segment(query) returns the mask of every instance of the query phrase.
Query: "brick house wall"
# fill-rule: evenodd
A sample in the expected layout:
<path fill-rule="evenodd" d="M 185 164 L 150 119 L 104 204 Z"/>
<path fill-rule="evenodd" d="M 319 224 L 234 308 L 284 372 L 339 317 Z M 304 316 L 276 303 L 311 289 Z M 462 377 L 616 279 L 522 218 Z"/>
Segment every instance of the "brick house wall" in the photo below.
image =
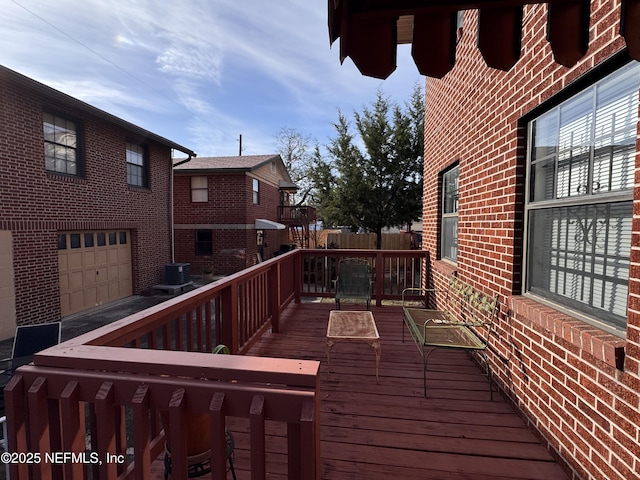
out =
<path fill-rule="evenodd" d="M 110 122 L 108 114 L 92 115 L 97 109 L 16 74 L 3 72 L 0 78 L 0 168 L 4 173 L 0 181 L 0 230 L 12 231 L 16 316 L 18 325 L 58 320 L 60 316 L 60 293 L 57 244 L 57 233 L 63 231 L 102 230 L 130 230 L 131 244 L 133 293 L 137 293 L 159 282 L 163 274 L 163 265 L 171 261 L 170 194 L 171 164 L 171 146 L 141 136 L 142 129 L 126 129 L 124 121 Z M 85 159 L 84 179 L 46 171 L 43 135 L 43 108 L 76 119 L 82 136 Z M 143 143 L 148 150 L 150 188 L 136 188 L 128 185 L 125 155 L 128 140 Z"/>
<path fill-rule="evenodd" d="M 191 175 L 176 175 L 174 181 L 174 196 L 176 261 L 191 263 L 191 273 L 199 274 L 207 267 L 213 268 L 215 274 L 230 274 L 251 265 L 255 256 L 255 230 L 252 232 L 243 227 L 248 223 L 247 216 L 248 198 L 251 199 L 251 185 L 247 186 L 247 176 L 243 173 L 236 174 L 220 174 L 207 176 L 209 199 L 208 203 L 192 203 L 191 198 Z M 212 229 L 213 255 L 195 255 L 195 229 Z M 237 225 L 237 229 L 229 228 L 210 228 L 215 224 Z M 189 228 L 180 228 L 187 224 Z M 252 251 L 246 251 L 249 245 Z"/>
<path fill-rule="evenodd" d="M 500 294 L 501 312 L 490 356 L 494 370 L 505 393 L 523 411 L 531 426 L 547 440 L 550 449 L 563 459 L 574 479 L 621 479 L 640 478 L 640 263 L 640 167 L 640 139 L 636 147 L 633 233 L 626 333 L 623 339 L 522 294 L 525 168 L 526 164 L 526 116 L 543 103 L 583 79 L 625 49 L 618 32 L 619 2 L 591 2 L 590 48 L 586 56 L 573 69 L 554 64 L 551 50 L 545 39 L 546 5 L 528 5 L 524 7 L 522 54 L 517 64 L 507 73 L 487 68 L 476 46 L 477 11 L 465 11 L 463 33 L 457 48 L 456 67 L 442 79 L 426 79 L 426 102 L 423 216 L 423 248 L 431 252 L 429 284 L 445 288 L 447 276 L 453 273 L 486 292 Z M 440 258 L 442 171 L 459 161 L 458 246 L 457 264 Z"/>
<path fill-rule="evenodd" d="M 204 268 L 211 267 L 215 275 L 228 275 L 256 264 L 257 240 L 256 219 L 278 220 L 277 208 L 280 203 L 280 193 L 278 181 L 287 177 L 280 166 L 273 172 L 270 164 L 240 171 L 209 172 L 190 169 L 190 163 L 182 165 L 185 170 L 176 169 L 174 179 L 174 197 L 176 261 L 190 263 L 192 273 L 201 274 Z M 264 259 L 270 258 L 280 250 L 280 244 L 289 243 L 287 229 L 283 230 L 266 230 L 265 244 L 263 251 Z M 195 255 L 195 230 L 212 230 L 213 255 Z M 207 176 L 208 202 L 191 202 L 191 176 Z M 254 178 L 259 180 L 259 203 L 254 205 L 252 195 Z M 259 161 L 269 156 L 259 156 Z"/>

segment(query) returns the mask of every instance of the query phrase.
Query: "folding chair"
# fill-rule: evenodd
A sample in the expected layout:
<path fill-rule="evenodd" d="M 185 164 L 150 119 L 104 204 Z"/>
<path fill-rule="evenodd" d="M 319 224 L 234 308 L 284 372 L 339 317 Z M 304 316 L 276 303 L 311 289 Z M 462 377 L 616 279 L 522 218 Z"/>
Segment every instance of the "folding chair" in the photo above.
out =
<path fill-rule="evenodd" d="M 60 343 L 61 333 L 61 322 L 51 322 L 42 324 L 18 326 L 14 337 L 11 359 L 6 362 L 4 366 L 4 371 L 0 372 L 0 398 L 2 401 L 2 410 L 4 410 L 4 388 L 7 384 L 17 368 L 32 361 L 33 355 L 45 349 Z"/>
<path fill-rule="evenodd" d="M 29 363 L 35 353 L 60 343 L 61 335 L 61 322 L 53 322 L 49 323 L 32 325 L 18 326 L 14 338 L 12 358 L 12 362 L 13 368 Z"/>

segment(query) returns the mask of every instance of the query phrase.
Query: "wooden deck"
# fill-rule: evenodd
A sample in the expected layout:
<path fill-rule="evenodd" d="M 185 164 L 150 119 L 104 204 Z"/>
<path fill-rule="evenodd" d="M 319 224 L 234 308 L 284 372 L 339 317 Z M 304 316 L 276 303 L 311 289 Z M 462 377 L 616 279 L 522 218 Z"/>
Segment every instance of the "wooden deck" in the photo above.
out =
<path fill-rule="evenodd" d="M 321 432 L 322 478 L 328 480 L 357 479 L 375 480 L 392 478 L 465 480 L 510 479 L 552 480 L 569 478 L 499 392 L 494 392 L 494 401 L 489 400 L 488 382 L 474 362 L 463 352 L 438 351 L 431 358 L 427 380 L 428 398 L 423 398 L 421 358 L 412 340 L 401 341 L 401 307 L 372 307 L 382 344 L 379 385 L 375 378 L 375 357 L 373 349 L 363 342 L 337 343 L 331 353 L 331 372 L 326 363 L 325 338 L 329 312 L 335 306 L 331 303 L 303 303 L 290 306 L 284 313 L 280 334 L 266 334 L 251 350 L 250 355 L 320 360 L 321 364 Z M 286 479 L 286 442 L 284 426 L 272 426 L 268 440 L 267 465 L 268 478 Z M 235 467 L 238 479 L 250 479 L 249 464 L 250 458 L 248 424 L 231 418 L 229 423 L 236 440 Z M 343 309 L 363 309 L 363 305 L 343 305 Z"/>

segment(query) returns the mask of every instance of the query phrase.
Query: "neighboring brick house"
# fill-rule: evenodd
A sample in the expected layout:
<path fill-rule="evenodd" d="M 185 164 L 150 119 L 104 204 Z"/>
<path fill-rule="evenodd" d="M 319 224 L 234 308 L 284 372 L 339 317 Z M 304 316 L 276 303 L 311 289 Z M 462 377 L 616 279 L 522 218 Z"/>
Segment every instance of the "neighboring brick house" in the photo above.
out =
<path fill-rule="evenodd" d="M 281 246 L 290 244 L 288 229 L 280 223 L 279 206 L 289 206 L 288 192 L 296 190 L 279 154 L 229 157 L 205 157 L 193 159 L 174 168 L 174 221 L 176 261 L 191 263 L 191 273 L 200 274 L 207 268 L 212 268 L 215 275 L 231 274 L 255 264 L 259 258 L 266 259 L 281 251 Z"/>
<path fill-rule="evenodd" d="M 501 313 L 489 356 L 502 388 L 574 472 L 574 479 L 640 479 L 640 155 L 639 101 L 640 63 L 629 60 L 623 39 L 618 35 L 619 2 L 591 2 L 590 50 L 572 69 L 555 63 L 545 37 L 547 5 L 525 5 L 521 59 L 507 72 L 487 68 L 476 45 L 478 11 L 467 11 L 457 49 L 456 67 L 441 79 L 426 79 L 423 248 L 431 252 L 429 284 L 443 287 L 452 272 L 486 292 L 500 293 Z"/>
<path fill-rule="evenodd" d="M 0 338 L 12 337 L 16 325 L 54 321 L 66 315 L 139 292 L 163 280 L 163 265 L 171 262 L 171 188 L 172 148 L 193 156 L 190 150 L 8 69 L 0 67 L 0 189 Z"/>

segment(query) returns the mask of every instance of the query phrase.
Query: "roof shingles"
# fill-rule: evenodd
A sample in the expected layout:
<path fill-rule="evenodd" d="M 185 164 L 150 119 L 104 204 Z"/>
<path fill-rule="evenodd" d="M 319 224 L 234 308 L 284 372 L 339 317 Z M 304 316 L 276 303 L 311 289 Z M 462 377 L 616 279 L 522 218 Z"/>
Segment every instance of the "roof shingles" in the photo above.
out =
<path fill-rule="evenodd" d="M 175 170 L 185 172 L 197 170 L 206 171 L 251 171 L 268 163 L 279 160 L 279 154 L 269 154 L 267 155 L 253 155 L 241 156 L 219 157 L 199 157 L 191 159 L 189 162 L 183 163 L 174 167 Z"/>

